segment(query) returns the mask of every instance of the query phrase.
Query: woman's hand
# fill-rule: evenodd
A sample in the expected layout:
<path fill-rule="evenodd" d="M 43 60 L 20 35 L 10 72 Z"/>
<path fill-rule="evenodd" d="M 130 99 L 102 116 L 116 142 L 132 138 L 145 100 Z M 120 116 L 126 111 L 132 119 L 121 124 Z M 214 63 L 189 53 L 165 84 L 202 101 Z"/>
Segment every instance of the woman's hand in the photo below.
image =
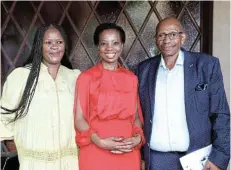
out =
<path fill-rule="evenodd" d="M 17 150 L 16 146 L 14 142 L 14 140 L 7 140 L 5 141 L 4 141 L 7 148 L 9 152 L 16 152 Z"/>
<path fill-rule="evenodd" d="M 123 140 L 122 143 L 123 141 L 123 145 L 118 145 L 116 148 L 116 150 L 112 150 L 111 152 L 116 154 L 120 154 L 130 152 L 132 151 L 134 147 L 135 147 L 141 142 L 141 138 L 140 134 L 137 134 L 137 135 Z"/>
<path fill-rule="evenodd" d="M 122 142 L 124 138 L 120 137 L 108 137 L 110 138 L 100 139 L 99 144 L 98 146 L 104 149 L 110 150 L 114 150 L 119 146 L 123 145 L 123 142 Z"/>
<path fill-rule="evenodd" d="M 94 134 L 92 134 L 91 138 L 92 142 L 98 146 L 98 147 L 108 150 L 117 150 L 117 148 L 121 148 L 121 146 L 130 145 L 133 143 L 129 141 L 128 142 L 124 142 L 124 138 L 122 137 L 112 137 L 104 138 L 104 139 L 99 137 L 95 132 Z"/>

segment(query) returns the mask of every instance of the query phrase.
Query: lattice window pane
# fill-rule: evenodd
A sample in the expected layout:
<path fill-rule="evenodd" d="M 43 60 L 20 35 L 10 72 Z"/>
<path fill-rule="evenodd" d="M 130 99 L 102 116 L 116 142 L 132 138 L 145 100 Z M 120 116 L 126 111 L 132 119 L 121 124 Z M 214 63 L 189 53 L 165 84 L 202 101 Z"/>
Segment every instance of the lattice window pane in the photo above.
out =
<path fill-rule="evenodd" d="M 65 31 L 67 35 L 68 43 L 69 51 L 70 53 L 74 50 L 79 38 L 77 34 L 73 28 L 72 24 L 70 22 L 66 16 L 62 24 L 61 25 Z"/>
<path fill-rule="evenodd" d="M 183 3 L 179 1 L 158 1 L 156 5 L 156 8 L 159 13 L 161 17 L 161 18 L 165 18 L 169 16 L 172 16 L 177 17 L 182 9 L 183 7 Z"/>
<path fill-rule="evenodd" d="M 21 29 L 23 34 L 24 34 L 24 37 L 29 28 L 31 23 L 34 16 L 34 11 L 32 6 L 30 2 L 28 1 L 23 1 L 21 2 L 16 4 L 13 14 L 13 15 L 15 18 Z M 22 9 L 26 9 L 27 10 L 22 10 Z"/>
<path fill-rule="evenodd" d="M 5 2 L 0 2 L 5 5 L 6 9 L 9 11 L 12 5 L 13 5 L 13 1 L 3 1 Z"/>
<path fill-rule="evenodd" d="M 126 34 L 126 40 L 123 51 L 122 57 L 125 61 L 126 60 L 128 53 L 136 37 L 136 36 L 132 28 L 127 20 L 126 16 L 123 13 L 120 17 L 119 22 L 118 20 L 118 25 L 120 25 L 124 30 Z"/>
<path fill-rule="evenodd" d="M 182 18 L 181 16 L 180 20 L 187 35 L 187 38 L 183 46 L 186 50 L 190 50 L 193 46 L 194 42 L 195 42 L 197 37 L 201 35 L 200 34 L 195 27 L 195 26 L 192 21 L 192 20 L 189 15 L 187 11 L 185 10 L 183 13 Z"/>
<path fill-rule="evenodd" d="M 91 12 L 91 10 L 87 2 L 85 1 L 74 1 L 76 2 L 72 2 L 72 3 L 68 11 L 68 12 L 70 16 L 70 17 L 74 23 L 77 28 L 79 32 L 82 32 L 84 27 Z"/>
<path fill-rule="evenodd" d="M 74 53 L 73 58 L 72 56 L 71 61 L 73 68 L 77 68 L 81 70 L 82 71 L 87 69 L 93 66 L 94 64 L 91 60 L 87 53 L 86 52 L 83 46 L 81 45 L 83 44 L 78 43 L 77 48 L 75 48 L 79 50 L 75 50 Z"/>
<path fill-rule="evenodd" d="M 86 29 L 83 34 L 83 41 L 86 45 L 86 46 L 88 49 L 91 57 L 95 59 L 93 60 L 96 61 L 99 59 L 97 58 L 98 50 L 96 46 L 95 47 L 93 40 L 93 36 L 95 29 L 99 24 L 95 16 L 93 16 L 89 21 Z"/>
<path fill-rule="evenodd" d="M 114 23 L 117 19 L 121 10 L 121 6 L 120 6 L 119 2 L 115 1 L 100 1 L 98 5 L 96 10 L 98 15 L 99 15 L 101 22 L 110 22 Z"/>
<path fill-rule="evenodd" d="M 1 7 L 1 26 L 3 26 L 3 24 L 7 17 L 7 13 L 4 7 L 3 6 L 2 4 Z"/>
<path fill-rule="evenodd" d="M 6 29 L 1 39 L 2 45 L 4 49 L 5 50 L 7 55 L 12 61 L 14 60 L 16 55 L 23 40 L 23 38 L 18 31 L 14 23 L 10 20 Z"/>
<path fill-rule="evenodd" d="M 141 35 L 141 37 L 151 56 L 154 56 L 158 54 L 158 50 L 156 46 L 154 36 L 155 36 L 155 32 L 153 28 L 157 28 L 156 27 L 159 21 L 155 14 L 153 13 L 152 13 L 150 18 L 149 19 L 149 20 L 146 25 Z"/>
<path fill-rule="evenodd" d="M 135 71 L 136 68 L 138 63 L 139 63 L 144 60 L 148 58 L 148 56 L 142 47 L 139 41 L 137 41 L 131 51 L 131 52 L 127 58 L 126 62 L 130 70 L 131 69 L 133 71 Z"/>
<path fill-rule="evenodd" d="M 150 4 L 148 3 L 150 2 L 144 1 L 129 1 L 127 6 L 125 10 L 128 14 L 132 21 L 137 31 L 139 31 L 144 21 L 147 16 L 148 13 L 151 8 Z"/>
<path fill-rule="evenodd" d="M 59 22 L 61 17 L 63 13 L 63 11 L 61 5 L 60 6 L 59 2 L 55 1 L 44 1 L 44 3 L 40 12 L 42 17 L 44 20 L 46 24 L 54 23 L 58 23 Z"/>
<path fill-rule="evenodd" d="M 126 31 L 126 41 L 122 56 L 119 61 L 126 67 L 134 70 L 137 64 L 147 58 L 155 55 L 159 52 L 156 47 L 154 37 L 156 25 L 162 17 L 175 16 L 179 18 L 185 28 L 185 32 L 189 34 L 184 46 L 186 49 L 194 51 L 201 51 L 201 39 L 203 34 L 200 27 L 204 26 L 201 22 L 201 14 L 203 11 L 200 1 L 155 1 L 150 1 L 2 1 L 1 12 L 2 35 L 1 39 L 2 45 L 1 72 L 2 76 L 2 80 L 14 66 L 21 65 L 27 59 L 37 28 L 46 23 L 56 23 L 62 25 L 67 34 L 70 53 L 70 57 L 73 67 L 78 69 L 85 70 L 97 63 L 99 59 L 97 47 L 93 43 L 93 34 L 99 23 L 106 22 L 116 22 Z"/>

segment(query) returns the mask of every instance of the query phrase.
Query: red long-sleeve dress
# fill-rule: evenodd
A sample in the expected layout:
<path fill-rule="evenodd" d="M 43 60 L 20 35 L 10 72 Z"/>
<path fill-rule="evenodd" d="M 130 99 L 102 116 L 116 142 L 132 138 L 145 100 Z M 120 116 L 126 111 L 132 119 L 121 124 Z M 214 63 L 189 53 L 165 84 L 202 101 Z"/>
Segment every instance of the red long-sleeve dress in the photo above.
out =
<path fill-rule="evenodd" d="M 140 170 L 140 163 L 141 161 L 139 147 L 135 148 L 132 152 L 121 154 L 114 154 L 107 150 L 98 147 L 90 141 L 89 135 L 92 131 L 96 132 L 102 138 L 107 138 L 113 136 L 128 138 L 134 135 L 134 126 L 135 114 L 138 106 L 140 120 L 143 121 L 142 114 L 140 110 L 138 97 L 137 94 L 137 83 L 138 85 L 137 77 L 130 71 L 122 67 L 112 71 L 103 69 L 102 64 L 98 63 L 97 65 L 81 73 L 76 83 L 75 100 L 74 113 L 78 114 L 79 109 L 77 106 L 77 100 L 79 100 L 79 107 L 90 127 L 89 131 L 79 132 L 76 128 L 76 141 L 80 148 L 79 155 L 79 170 Z"/>

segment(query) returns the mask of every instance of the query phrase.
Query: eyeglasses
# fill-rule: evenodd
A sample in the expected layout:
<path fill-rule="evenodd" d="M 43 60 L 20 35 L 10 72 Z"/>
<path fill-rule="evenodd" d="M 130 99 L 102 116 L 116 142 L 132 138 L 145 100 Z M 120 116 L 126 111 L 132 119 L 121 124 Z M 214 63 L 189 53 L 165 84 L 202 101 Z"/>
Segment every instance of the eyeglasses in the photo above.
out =
<path fill-rule="evenodd" d="M 173 40 L 179 37 L 180 34 L 183 34 L 183 32 L 171 32 L 167 34 L 166 33 L 162 33 L 158 34 L 155 36 L 157 40 L 161 40 L 160 41 L 165 39 L 167 35 L 169 39 L 172 40 Z"/>

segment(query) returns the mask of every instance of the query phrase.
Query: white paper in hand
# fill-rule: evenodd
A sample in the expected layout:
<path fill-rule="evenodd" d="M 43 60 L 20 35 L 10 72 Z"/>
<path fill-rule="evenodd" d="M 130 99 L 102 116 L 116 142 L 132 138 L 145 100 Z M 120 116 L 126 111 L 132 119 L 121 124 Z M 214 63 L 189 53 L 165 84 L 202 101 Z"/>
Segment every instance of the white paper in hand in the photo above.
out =
<path fill-rule="evenodd" d="M 184 170 L 202 170 L 205 165 L 206 162 L 211 151 L 212 145 L 210 145 L 208 146 L 195 151 L 180 158 L 180 161 L 182 166 Z"/>

